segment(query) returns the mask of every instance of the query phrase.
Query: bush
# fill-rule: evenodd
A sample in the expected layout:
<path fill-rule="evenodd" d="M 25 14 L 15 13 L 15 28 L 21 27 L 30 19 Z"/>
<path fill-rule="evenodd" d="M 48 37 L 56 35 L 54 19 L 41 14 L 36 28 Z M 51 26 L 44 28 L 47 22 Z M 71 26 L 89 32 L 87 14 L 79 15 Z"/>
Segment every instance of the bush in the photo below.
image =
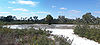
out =
<path fill-rule="evenodd" d="M 100 43 L 100 29 L 95 26 L 89 25 L 90 26 L 86 25 L 77 25 L 74 30 L 74 33 L 82 37 L 86 37 L 87 38 L 95 41 Z M 94 28 L 93 29 L 93 27 L 94 27 Z"/>
<path fill-rule="evenodd" d="M 14 29 L 4 28 L 0 27 L 0 45 L 56 45 L 56 41 L 51 38 L 47 38 L 51 35 L 51 31 L 41 30 L 42 29 L 36 30 L 34 28 L 26 29 Z M 66 41 L 62 43 L 67 43 Z M 60 40 L 59 39 L 59 41 L 60 41 Z M 68 44 L 66 44 L 66 45 L 67 45 Z"/>

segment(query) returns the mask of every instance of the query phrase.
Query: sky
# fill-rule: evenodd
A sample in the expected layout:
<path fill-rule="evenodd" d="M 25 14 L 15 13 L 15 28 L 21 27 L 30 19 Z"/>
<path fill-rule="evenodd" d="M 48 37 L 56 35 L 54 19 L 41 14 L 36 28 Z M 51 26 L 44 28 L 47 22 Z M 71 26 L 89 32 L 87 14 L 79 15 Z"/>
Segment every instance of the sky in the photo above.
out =
<path fill-rule="evenodd" d="M 59 15 L 64 16 L 67 18 L 75 19 L 76 18 L 81 18 L 83 14 L 84 15 L 86 13 L 91 12 L 93 16 L 98 17 L 100 17 L 100 0 L 0 0 L 0 16 L 5 16 L 9 15 L 16 16 L 18 18 L 25 17 L 38 16 L 39 19 L 43 19 L 44 18 L 49 14 L 51 14 L 54 18 L 58 18 Z"/>

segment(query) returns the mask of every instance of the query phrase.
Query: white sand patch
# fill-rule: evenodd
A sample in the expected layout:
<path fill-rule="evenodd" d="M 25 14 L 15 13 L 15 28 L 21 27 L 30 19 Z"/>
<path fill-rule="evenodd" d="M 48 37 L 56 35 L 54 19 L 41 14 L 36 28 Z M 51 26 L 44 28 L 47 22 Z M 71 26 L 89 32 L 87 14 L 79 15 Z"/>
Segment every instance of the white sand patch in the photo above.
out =
<path fill-rule="evenodd" d="M 6 25 L 2 27 L 5 27 L 13 29 L 17 29 L 16 28 L 20 29 L 21 27 L 18 26 L 20 25 Z"/>
<path fill-rule="evenodd" d="M 56 27 L 67 26 L 72 27 L 76 25 L 66 24 L 52 24 L 56 26 Z"/>
<path fill-rule="evenodd" d="M 73 30 L 74 29 L 46 29 L 54 32 L 52 34 L 58 35 L 62 35 L 66 37 L 68 37 L 72 40 L 74 38 L 72 45 L 100 45 L 100 44 L 99 44 L 96 42 L 95 41 L 84 38 L 78 36 L 74 34 L 72 33 L 74 33 Z"/>
<path fill-rule="evenodd" d="M 2 27 L 5 27 L 13 29 L 23 29 L 28 28 L 28 26 L 22 25 L 5 25 Z"/>

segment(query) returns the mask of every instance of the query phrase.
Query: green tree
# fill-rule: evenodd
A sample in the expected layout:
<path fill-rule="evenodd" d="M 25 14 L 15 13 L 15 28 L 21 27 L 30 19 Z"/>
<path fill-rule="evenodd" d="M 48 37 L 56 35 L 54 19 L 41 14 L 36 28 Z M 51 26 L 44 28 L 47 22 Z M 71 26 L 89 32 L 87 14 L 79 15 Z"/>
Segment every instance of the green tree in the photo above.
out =
<path fill-rule="evenodd" d="M 13 18 L 14 17 L 10 15 L 6 17 L 5 20 L 6 21 L 10 22 L 14 20 Z"/>
<path fill-rule="evenodd" d="M 15 20 L 17 20 L 16 16 L 11 17 Z"/>
<path fill-rule="evenodd" d="M 82 21 L 83 19 L 84 23 L 89 24 L 93 24 L 95 19 L 95 17 L 90 14 L 92 13 L 86 13 L 86 14 L 82 16 Z"/>
<path fill-rule="evenodd" d="M 49 25 L 50 24 L 53 22 L 50 22 L 54 19 L 53 18 L 49 13 L 45 19 L 46 23 L 47 21 Z"/>
<path fill-rule="evenodd" d="M 100 24 L 100 18 L 98 16 L 95 21 L 94 20 L 95 24 Z"/>
<path fill-rule="evenodd" d="M 38 16 L 33 16 L 35 23 L 38 19 Z"/>
<path fill-rule="evenodd" d="M 33 21 L 32 17 L 30 17 L 29 20 L 32 21 Z"/>

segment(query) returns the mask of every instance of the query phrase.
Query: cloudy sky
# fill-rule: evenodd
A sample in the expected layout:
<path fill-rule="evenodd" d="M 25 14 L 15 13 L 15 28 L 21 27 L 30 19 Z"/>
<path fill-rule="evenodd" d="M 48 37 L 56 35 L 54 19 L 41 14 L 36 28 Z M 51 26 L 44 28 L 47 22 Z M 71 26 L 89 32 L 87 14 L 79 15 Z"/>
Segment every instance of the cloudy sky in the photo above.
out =
<path fill-rule="evenodd" d="M 9 15 L 16 16 L 20 18 L 21 17 L 25 17 L 36 16 L 40 17 L 38 18 L 41 19 L 45 17 L 46 17 L 47 14 L 51 14 L 54 18 L 56 18 L 60 15 L 66 16 L 68 18 L 76 18 L 80 17 L 87 12 L 91 12 L 93 15 L 97 17 L 98 15 L 100 18 L 100 0 L 0 0 L 0 16 L 5 16 Z"/>

